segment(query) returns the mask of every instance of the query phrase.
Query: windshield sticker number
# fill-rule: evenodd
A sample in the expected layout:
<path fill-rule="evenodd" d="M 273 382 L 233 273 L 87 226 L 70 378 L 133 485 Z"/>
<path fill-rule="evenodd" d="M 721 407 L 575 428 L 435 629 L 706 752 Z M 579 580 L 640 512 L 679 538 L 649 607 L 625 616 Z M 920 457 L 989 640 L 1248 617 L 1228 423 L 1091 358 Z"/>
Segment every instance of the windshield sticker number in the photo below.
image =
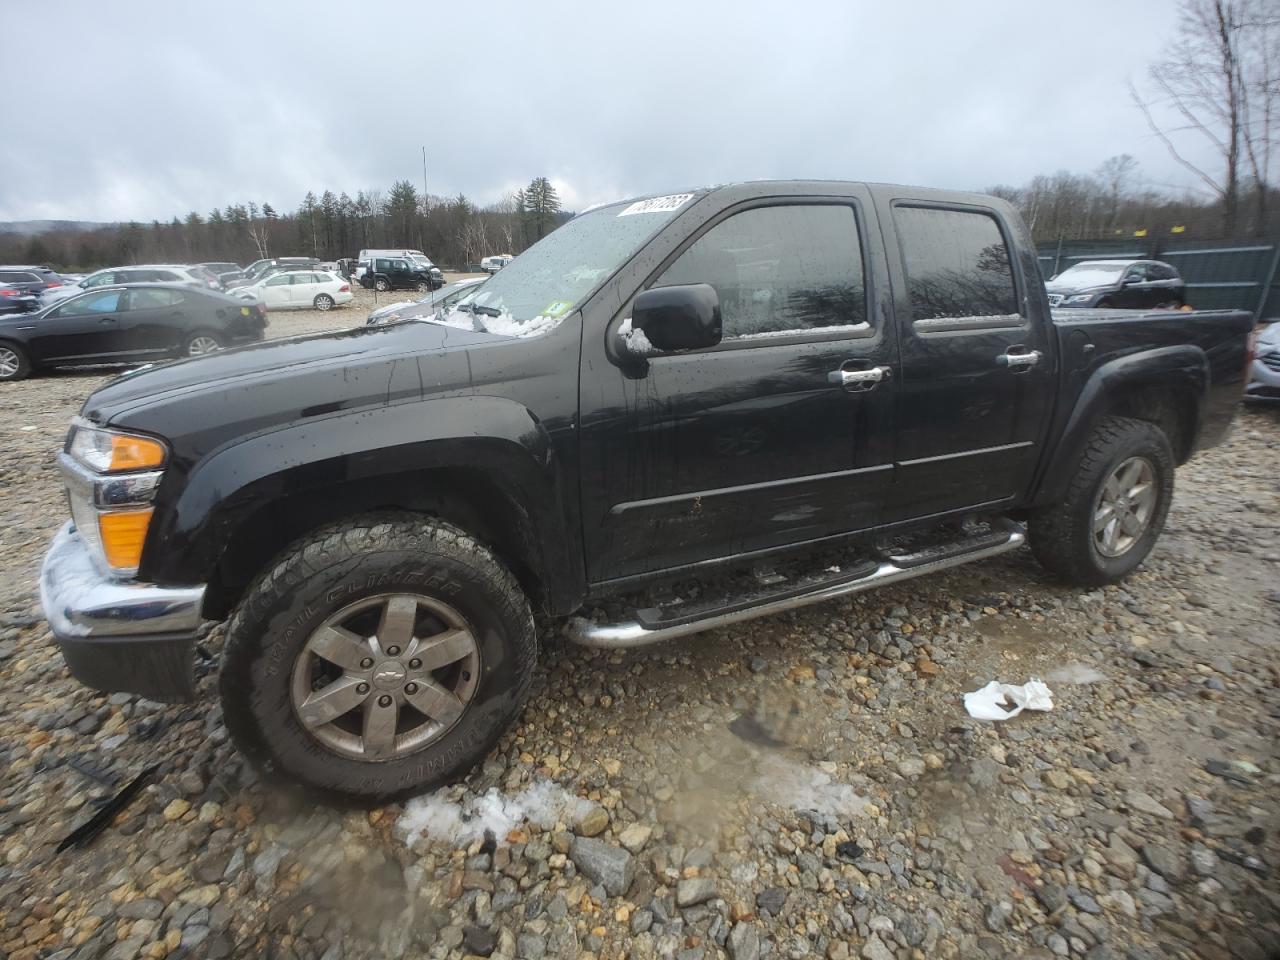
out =
<path fill-rule="evenodd" d="M 652 198 L 634 202 L 618 214 L 619 217 L 637 214 L 652 213 L 667 213 L 677 210 L 694 196 L 690 193 Z"/>

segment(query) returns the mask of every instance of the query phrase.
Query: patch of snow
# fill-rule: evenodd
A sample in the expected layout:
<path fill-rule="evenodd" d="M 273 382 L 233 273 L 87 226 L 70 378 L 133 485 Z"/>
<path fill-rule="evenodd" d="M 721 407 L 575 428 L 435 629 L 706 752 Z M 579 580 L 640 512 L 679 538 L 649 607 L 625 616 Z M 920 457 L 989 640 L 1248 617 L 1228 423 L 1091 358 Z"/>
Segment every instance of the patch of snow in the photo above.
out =
<path fill-rule="evenodd" d="M 541 335 L 555 328 L 562 318 L 539 315 L 527 321 L 519 321 L 508 311 L 503 309 L 501 315 L 496 317 L 478 313 L 476 317 L 478 327 L 486 332 L 502 336 L 517 338 L 527 338 Z"/>
<path fill-rule="evenodd" d="M 591 806 L 590 802 L 572 794 L 553 781 L 540 780 L 513 794 L 506 794 L 494 788 L 479 796 L 469 796 L 458 802 L 449 800 L 447 788 L 410 800 L 395 828 L 406 844 L 411 845 L 424 836 L 432 841 L 459 847 L 483 838 L 490 831 L 500 845 L 510 832 L 526 822 L 547 830 L 560 822 L 570 824 L 582 816 Z"/>
<path fill-rule="evenodd" d="M 834 818 L 865 816 L 866 797 L 861 795 L 851 786 L 837 781 L 821 770 L 772 754 L 761 757 L 756 778 L 748 788 L 760 799 L 798 811 L 812 810 Z"/>
<path fill-rule="evenodd" d="M 632 320 L 629 316 L 623 320 L 618 329 L 618 334 L 621 338 L 627 350 L 635 356 L 647 356 L 656 352 L 643 330 L 632 328 Z"/>
<path fill-rule="evenodd" d="M 1106 676 L 1095 668 L 1081 663 L 1070 663 L 1062 667 L 1049 672 L 1046 676 L 1046 680 L 1054 683 L 1071 685 L 1090 684 L 1106 680 Z"/>

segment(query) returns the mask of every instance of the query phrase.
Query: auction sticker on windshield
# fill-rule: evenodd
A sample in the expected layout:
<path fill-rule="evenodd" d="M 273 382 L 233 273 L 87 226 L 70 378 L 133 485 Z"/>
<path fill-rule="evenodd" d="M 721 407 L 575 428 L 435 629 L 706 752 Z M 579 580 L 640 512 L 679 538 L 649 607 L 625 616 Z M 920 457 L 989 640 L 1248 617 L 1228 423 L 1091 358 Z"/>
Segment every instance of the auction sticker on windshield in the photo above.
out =
<path fill-rule="evenodd" d="M 646 199 L 634 202 L 618 214 L 619 217 L 636 214 L 651 213 L 667 213 L 678 209 L 694 196 L 690 193 L 686 193 Z"/>
<path fill-rule="evenodd" d="M 553 318 L 559 317 L 570 310 L 573 305 L 572 301 L 559 300 L 549 303 L 540 313 L 541 316 Z"/>

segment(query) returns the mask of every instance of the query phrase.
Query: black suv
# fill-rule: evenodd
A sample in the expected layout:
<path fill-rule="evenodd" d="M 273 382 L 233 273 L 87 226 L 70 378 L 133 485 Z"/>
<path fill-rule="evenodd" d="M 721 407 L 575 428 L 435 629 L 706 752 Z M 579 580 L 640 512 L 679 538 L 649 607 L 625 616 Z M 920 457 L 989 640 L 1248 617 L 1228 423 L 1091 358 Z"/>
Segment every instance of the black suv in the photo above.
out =
<path fill-rule="evenodd" d="M 366 269 L 360 280 L 363 287 L 380 291 L 399 289 L 415 289 L 421 292 L 426 292 L 440 288 L 443 284 L 443 276 L 437 269 L 423 265 L 408 258 L 389 258 L 379 257 L 374 259 L 370 269 Z"/>
<path fill-rule="evenodd" d="M 1185 305 L 1185 283 L 1172 265 L 1163 262 L 1146 260 L 1088 260 L 1072 266 L 1045 283 L 1051 306 L 1068 308 L 1179 309 Z"/>

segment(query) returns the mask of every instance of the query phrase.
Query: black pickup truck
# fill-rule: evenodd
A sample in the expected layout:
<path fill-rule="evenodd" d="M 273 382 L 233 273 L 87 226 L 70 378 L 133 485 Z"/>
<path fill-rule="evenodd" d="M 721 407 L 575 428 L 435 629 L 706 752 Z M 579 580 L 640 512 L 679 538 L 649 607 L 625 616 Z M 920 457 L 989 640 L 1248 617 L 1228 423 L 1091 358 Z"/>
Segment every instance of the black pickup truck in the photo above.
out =
<path fill-rule="evenodd" d="M 239 747 L 264 769 L 314 789 L 363 798 L 384 798 L 458 778 L 483 757 L 523 706 L 538 651 L 534 614 L 563 619 L 569 639 L 596 647 L 634 647 L 928 573 L 1030 544 L 1040 563 L 1069 582 L 1093 586 L 1119 581 L 1145 558 L 1163 527 L 1178 464 L 1224 437 L 1242 393 L 1252 321 L 1248 313 L 1063 312 L 1052 317 L 1030 237 L 1009 205 L 987 196 L 839 182 L 759 182 L 622 202 L 583 213 L 528 250 L 452 310 L 418 321 L 268 342 L 127 374 L 89 396 L 60 456 L 73 519 L 55 538 L 41 575 L 43 607 L 70 670 L 89 686 L 171 700 L 193 696 L 193 644 L 215 622 L 226 621 L 219 679 L 226 723 Z"/>

